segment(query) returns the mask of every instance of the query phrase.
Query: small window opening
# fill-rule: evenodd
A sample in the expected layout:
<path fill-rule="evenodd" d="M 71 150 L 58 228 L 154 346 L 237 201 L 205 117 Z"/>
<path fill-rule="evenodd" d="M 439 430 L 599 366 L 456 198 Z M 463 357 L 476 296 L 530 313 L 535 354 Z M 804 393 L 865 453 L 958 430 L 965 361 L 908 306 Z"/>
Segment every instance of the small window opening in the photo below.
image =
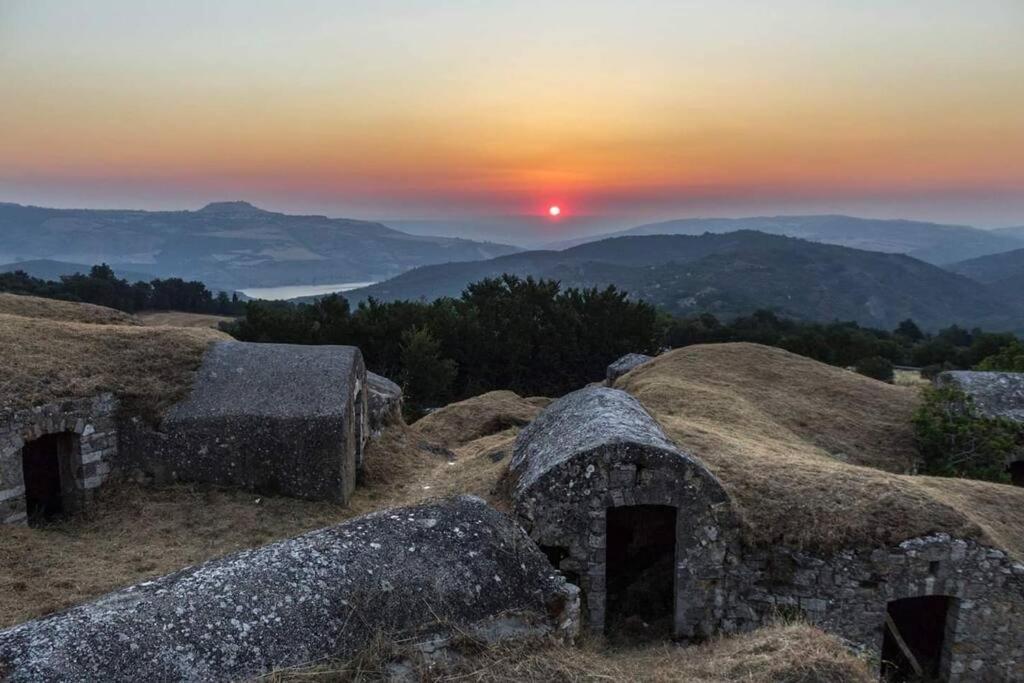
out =
<path fill-rule="evenodd" d="M 611 635 L 635 636 L 639 635 L 660 637 L 671 635 L 674 619 L 675 595 L 676 508 L 668 506 L 626 506 L 607 509 L 606 568 L 606 631 Z"/>
<path fill-rule="evenodd" d="M 882 655 L 881 680 L 889 682 L 920 681 L 931 681 L 939 679 L 944 650 L 948 614 L 952 599 L 945 596 L 926 596 L 897 600 L 888 603 L 884 633 Z"/>
<path fill-rule="evenodd" d="M 74 483 L 71 474 L 71 457 L 77 445 L 77 435 L 69 432 L 46 435 L 26 443 L 22 450 L 22 463 L 25 486 L 26 509 L 30 526 L 41 524 L 70 512 L 69 498 L 74 489 Z"/>

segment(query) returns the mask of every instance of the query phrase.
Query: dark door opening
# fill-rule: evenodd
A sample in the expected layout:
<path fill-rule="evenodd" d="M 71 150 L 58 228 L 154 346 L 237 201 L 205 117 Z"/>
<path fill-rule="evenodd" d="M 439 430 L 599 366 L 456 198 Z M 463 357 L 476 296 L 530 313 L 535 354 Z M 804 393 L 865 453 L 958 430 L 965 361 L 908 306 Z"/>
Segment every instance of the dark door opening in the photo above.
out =
<path fill-rule="evenodd" d="M 952 599 L 945 596 L 926 596 L 897 600 L 888 603 L 882 651 L 881 680 L 894 682 L 913 681 L 940 681 L 940 670 L 947 627 L 947 617 Z"/>
<path fill-rule="evenodd" d="M 25 490 L 26 509 L 30 526 L 41 523 L 70 511 L 67 496 L 73 485 L 70 474 L 71 456 L 75 447 L 77 436 L 70 432 L 46 435 L 26 443 L 22 450 L 22 461 Z"/>
<path fill-rule="evenodd" d="M 1008 467 L 1009 475 L 1010 473 L 1011 483 L 1015 486 L 1024 486 L 1024 460 L 1019 460 L 1010 463 Z"/>
<path fill-rule="evenodd" d="M 610 634 L 649 634 L 653 636 L 669 636 L 672 632 L 675 602 L 674 595 L 676 528 L 676 507 L 652 505 L 615 507 L 607 509 L 606 568 L 606 631 Z"/>

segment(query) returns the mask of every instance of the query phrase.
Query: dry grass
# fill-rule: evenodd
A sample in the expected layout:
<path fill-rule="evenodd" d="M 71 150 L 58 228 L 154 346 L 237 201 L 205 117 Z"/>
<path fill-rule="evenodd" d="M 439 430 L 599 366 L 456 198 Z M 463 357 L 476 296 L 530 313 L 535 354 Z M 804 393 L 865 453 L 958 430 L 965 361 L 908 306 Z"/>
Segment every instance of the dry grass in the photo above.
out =
<path fill-rule="evenodd" d="M 151 417 L 185 396 L 205 350 L 212 341 L 230 338 L 214 330 L 106 324 L 102 325 L 0 314 L 0 356 L 5 360 L 0 369 L 0 408 L 20 408 L 60 399 L 91 396 L 104 391 L 113 391 L 129 410 Z"/>
<path fill-rule="evenodd" d="M 416 430 L 425 437 L 452 447 L 513 427 L 523 426 L 533 420 L 549 399 L 535 398 L 525 399 L 510 391 L 493 391 L 469 399 L 448 405 L 425 416 L 415 423 Z"/>
<path fill-rule="evenodd" d="M 144 325 L 153 326 L 168 326 L 192 328 L 204 328 L 219 329 L 219 324 L 223 322 L 231 322 L 235 319 L 231 317 L 207 314 L 170 311 L 144 311 L 136 314 L 136 318 Z"/>
<path fill-rule="evenodd" d="M 634 394 L 680 446 L 701 458 L 723 483 L 733 499 L 752 543 L 784 543 L 826 551 L 851 546 L 886 545 L 939 530 L 997 545 L 1024 558 L 1024 489 L 999 484 L 899 475 L 909 466 L 913 453 L 910 416 L 919 399 L 916 390 L 886 384 L 779 350 L 752 344 L 723 344 L 691 347 L 669 352 L 619 379 L 615 385 Z"/>
<path fill-rule="evenodd" d="M 68 322 L 77 322 L 104 325 L 112 324 L 121 325 L 136 325 L 140 323 L 132 316 L 114 309 L 90 304 L 76 303 L 43 298 L 5 293 L 0 293 L 0 314 L 12 315 Z"/>
<path fill-rule="evenodd" d="M 916 370 L 904 370 L 896 369 L 894 373 L 893 383 L 898 386 L 915 387 L 922 387 L 931 386 L 931 382 L 923 377 L 920 371 Z"/>
<path fill-rule="evenodd" d="M 366 654 L 347 662 L 278 672 L 266 678 L 277 683 L 288 681 L 362 681 L 383 679 L 389 660 L 401 659 L 415 665 L 416 679 L 424 681 L 460 681 L 486 683 L 517 683 L 521 681 L 546 681 L 570 683 L 589 681 L 638 681 L 653 683 L 688 681 L 696 683 L 830 683 L 834 681 L 861 683 L 877 680 L 870 672 L 866 663 L 850 654 L 838 640 L 802 623 L 762 628 L 752 633 L 714 640 L 701 646 L 687 647 L 664 643 L 640 647 L 609 649 L 602 640 L 587 641 L 576 647 L 545 642 L 510 643 L 487 646 L 464 645 L 461 657 L 443 664 L 427 665 L 399 647 L 382 643 Z"/>

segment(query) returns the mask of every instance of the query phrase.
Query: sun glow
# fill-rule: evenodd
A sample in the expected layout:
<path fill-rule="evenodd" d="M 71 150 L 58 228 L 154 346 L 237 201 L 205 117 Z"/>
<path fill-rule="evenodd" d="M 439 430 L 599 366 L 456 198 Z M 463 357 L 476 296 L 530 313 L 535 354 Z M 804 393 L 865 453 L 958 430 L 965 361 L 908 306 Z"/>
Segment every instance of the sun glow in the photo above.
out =
<path fill-rule="evenodd" d="M 548 212 L 551 217 L 558 217 L 561 213 L 561 209 L 558 205 L 554 205 L 549 207 Z"/>

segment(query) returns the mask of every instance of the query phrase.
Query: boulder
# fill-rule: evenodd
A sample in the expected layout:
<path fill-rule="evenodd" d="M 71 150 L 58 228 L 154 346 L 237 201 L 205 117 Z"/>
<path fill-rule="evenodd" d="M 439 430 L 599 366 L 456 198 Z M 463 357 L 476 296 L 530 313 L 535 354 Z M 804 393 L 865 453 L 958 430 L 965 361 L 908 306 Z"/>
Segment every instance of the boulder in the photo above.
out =
<path fill-rule="evenodd" d="M 244 551 L 125 589 L 67 611 L 0 631 L 0 678 L 12 681 L 223 681 L 248 679 L 282 667 L 293 667 L 328 658 L 347 658 L 367 648 L 378 635 L 436 647 L 439 638 L 456 633 L 495 639 L 507 634 L 572 636 L 577 626 L 578 594 L 511 520 L 474 496 L 460 497 L 419 506 L 386 510 L 260 548 Z"/>
<path fill-rule="evenodd" d="M 606 373 L 606 385 L 611 387 L 618 378 L 640 365 L 652 359 L 652 357 L 644 354 L 630 353 L 623 356 L 608 366 Z"/>
<path fill-rule="evenodd" d="M 383 428 L 402 420 L 402 390 L 400 386 L 385 377 L 368 371 L 366 377 L 368 396 L 369 427 L 373 435 L 379 435 Z"/>
<path fill-rule="evenodd" d="M 935 382 L 940 386 L 952 386 L 971 397 L 979 415 L 990 418 L 1004 418 L 1024 424 L 1024 373 L 965 371 L 949 371 L 938 374 Z"/>

